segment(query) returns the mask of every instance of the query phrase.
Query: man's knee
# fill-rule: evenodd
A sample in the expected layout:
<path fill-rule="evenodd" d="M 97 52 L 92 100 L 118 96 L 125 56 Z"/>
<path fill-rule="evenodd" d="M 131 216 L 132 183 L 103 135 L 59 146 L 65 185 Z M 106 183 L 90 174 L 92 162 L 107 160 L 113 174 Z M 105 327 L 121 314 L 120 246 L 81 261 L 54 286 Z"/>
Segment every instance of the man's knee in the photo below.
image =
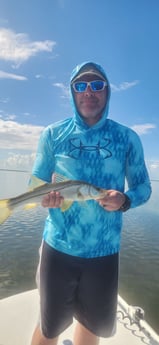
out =
<path fill-rule="evenodd" d="M 39 326 L 37 326 L 33 334 L 31 345 L 57 345 L 58 337 L 50 339 L 50 338 L 45 337 L 45 336 L 42 332 Z"/>

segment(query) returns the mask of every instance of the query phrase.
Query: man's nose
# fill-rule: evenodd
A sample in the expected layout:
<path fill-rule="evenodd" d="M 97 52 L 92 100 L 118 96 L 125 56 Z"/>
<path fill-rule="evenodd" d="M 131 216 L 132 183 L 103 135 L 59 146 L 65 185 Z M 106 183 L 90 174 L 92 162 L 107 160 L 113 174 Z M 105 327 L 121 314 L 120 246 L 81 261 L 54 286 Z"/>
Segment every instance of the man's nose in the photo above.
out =
<path fill-rule="evenodd" d="M 86 88 L 85 94 L 87 97 L 92 96 L 92 91 L 90 86 L 88 84 L 87 90 Z"/>

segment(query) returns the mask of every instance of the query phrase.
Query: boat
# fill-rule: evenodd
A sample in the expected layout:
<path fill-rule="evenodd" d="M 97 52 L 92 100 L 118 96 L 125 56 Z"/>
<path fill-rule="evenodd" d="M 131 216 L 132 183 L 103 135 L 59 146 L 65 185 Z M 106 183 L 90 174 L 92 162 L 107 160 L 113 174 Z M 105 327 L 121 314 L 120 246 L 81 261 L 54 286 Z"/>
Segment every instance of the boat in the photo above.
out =
<path fill-rule="evenodd" d="M 37 289 L 26 291 L 27 292 L 20 293 L 10 297 L 4 298 L 0 300 L 0 345 L 30 345 L 32 334 L 35 327 L 38 321 L 39 309 L 39 297 Z M 114 336 L 108 339 L 100 338 L 100 345 L 108 345 L 106 344 L 115 345 L 140 345 L 144 344 L 151 345 L 155 345 L 159 344 L 159 336 L 148 323 L 144 320 L 144 312 L 142 308 L 128 305 L 126 301 L 118 294 L 117 323 L 117 330 Z M 73 345 L 73 334 L 76 322 L 76 320 L 74 320 L 72 325 L 60 335 L 58 345 Z"/>

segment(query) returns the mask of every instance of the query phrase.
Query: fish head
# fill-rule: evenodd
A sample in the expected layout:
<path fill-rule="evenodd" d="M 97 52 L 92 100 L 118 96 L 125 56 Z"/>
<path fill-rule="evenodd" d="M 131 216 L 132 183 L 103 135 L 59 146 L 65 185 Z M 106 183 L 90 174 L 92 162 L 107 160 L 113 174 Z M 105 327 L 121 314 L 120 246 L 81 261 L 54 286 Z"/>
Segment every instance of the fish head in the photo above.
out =
<path fill-rule="evenodd" d="M 105 195 L 106 197 L 107 192 L 106 190 L 99 188 L 101 187 L 96 187 L 92 185 L 91 184 L 90 190 L 90 194 L 93 200 L 94 199 L 99 199 L 104 197 Z"/>
<path fill-rule="evenodd" d="M 82 200 L 83 198 L 83 200 L 98 199 L 103 198 L 106 194 L 106 190 L 100 188 L 92 185 L 90 184 L 85 184 L 81 185 L 78 191 L 78 198 Z"/>
<path fill-rule="evenodd" d="M 90 186 L 86 184 L 82 184 L 78 189 L 77 195 L 79 200 L 86 200 L 90 199 L 90 195 L 89 190 L 90 190 Z"/>

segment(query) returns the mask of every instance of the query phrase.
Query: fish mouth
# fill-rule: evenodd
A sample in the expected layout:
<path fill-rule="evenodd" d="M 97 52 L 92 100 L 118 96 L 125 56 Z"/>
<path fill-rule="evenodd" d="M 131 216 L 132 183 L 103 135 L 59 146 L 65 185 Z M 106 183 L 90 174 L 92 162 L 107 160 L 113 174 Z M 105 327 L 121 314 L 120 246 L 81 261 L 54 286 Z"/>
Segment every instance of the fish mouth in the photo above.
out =
<path fill-rule="evenodd" d="M 107 190 L 105 189 L 98 188 L 98 192 L 99 194 L 94 197 L 96 198 L 94 199 L 99 200 L 103 198 L 107 195 Z"/>
<path fill-rule="evenodd" d="M 103 195 L 103 197 L 107 195 L 108 193 L 106 189 L 101 189 L 100 192 L 101 190 L 101 195 Z"/>

